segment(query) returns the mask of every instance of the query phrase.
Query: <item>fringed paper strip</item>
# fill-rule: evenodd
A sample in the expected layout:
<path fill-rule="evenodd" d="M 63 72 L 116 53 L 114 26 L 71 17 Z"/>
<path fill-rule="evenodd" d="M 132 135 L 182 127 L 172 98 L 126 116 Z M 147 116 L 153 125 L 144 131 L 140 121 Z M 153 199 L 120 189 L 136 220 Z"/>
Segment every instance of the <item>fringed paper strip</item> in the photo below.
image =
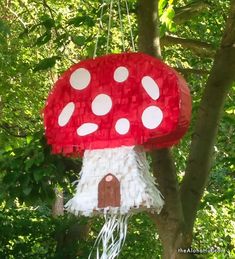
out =
<path fill-rule="evenodd" d="M 104 214 L 105 222 L 97 238 L 93 248 L 88 258 L 88 259 L 95 258 L 91 256 L 95 253 L 96 255 L 96 259 L 112 259 L 116 258 L 119 254 L 124 244 L 126 238 L 127 230 L 128 219 L 130 215 L 131 214 L 121 215 L 110 215 Z M 102 251 L 102 255 L 100 255 L 100 251 Z"/>
<path fill-rule="evenodd" d="M 77 186 L 75 196 L 65 205 L 66 209 L 76 215 L 92 216 L 93 214 L 104 213 L 121 214 L 121 215 L 132 212 L 136 212 L 144 210 L 155 211 L 159 214 L 164 204 L 163 198 L 159 190 L 157 189 L 155 181 L 149 170 L 149 166 L 147 161 L 145 152 L 137 147 L 120 147 L 120 148 L 97 150 L 91 150 L 85 151 L 84 156 L 82 169 L 80 173 L 81 178 Z M 119 180 L 120 184 L 121 203 L 119 207 L 114 207 L 98 208 L 98 186 L 103 177 L 109 173 L 113 174 Z"/>

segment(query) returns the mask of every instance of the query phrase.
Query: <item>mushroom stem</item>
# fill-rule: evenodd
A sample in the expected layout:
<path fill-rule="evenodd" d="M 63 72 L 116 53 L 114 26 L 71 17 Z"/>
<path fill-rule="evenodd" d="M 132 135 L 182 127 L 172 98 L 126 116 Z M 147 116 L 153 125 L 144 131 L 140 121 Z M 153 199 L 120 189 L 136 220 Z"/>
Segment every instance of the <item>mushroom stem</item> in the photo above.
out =
<path fill-rule="evenodd" d="M 144 210 L 155 211 L 159 214 L 164 204 L 162 195 L 156 186 L 155 180 L 149 170 L 149 167 L 145 152 L 139 147 L 130 146 L 132 147 L 123 146 L 118 148 L 111 148 L 92 150 L 86 150 L 84 154 L 83 165 L 80 174 L 81 177 L 78 183 L 75 196 L 65 205 L 66 209 L 76 215 L 92 216 L 94 214 L 118 214 L 123 215 L 132 212 L 136 212 Z M 104 180 L 104 187 L 99 188 L 102 184 Z M 114 177 L 115 181 L 111 182 Z M 102 203 L 99 199 L 103 199 Z M 103 204 L 103 206 L 98 205 Z"/>

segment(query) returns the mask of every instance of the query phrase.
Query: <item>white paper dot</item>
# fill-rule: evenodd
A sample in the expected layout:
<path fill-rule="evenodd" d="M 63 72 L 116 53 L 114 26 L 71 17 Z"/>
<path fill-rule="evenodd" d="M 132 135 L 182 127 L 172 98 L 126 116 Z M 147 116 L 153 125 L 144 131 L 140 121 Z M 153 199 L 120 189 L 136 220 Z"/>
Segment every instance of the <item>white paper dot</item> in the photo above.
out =
<path fill-rule="evenodd" d="M 126 81 L 129 75 L 129 70 L 125 67 L 121 66 L 117 68 L 114 73 L 114 79 L 115 81 L 120 83 Z"/>
<path fill-rule="evenodd" d="M 92 103 L 92 110 L 94 114 L 98 116 L 102 116 L 108 114 L 110 111 L 112 107 L 112 100 L 109 95 L 103 94 L 101 94 L 96 96 Z"/>
<path fill-rule="evenodd" d="M 74 112 L 75 108 L 75 104 L 72 102 L 71 102 L 67 104 L 63 109 L 58 118 L 58 122 L 59 126 L 63 127 L 64 126 L 68 123 L 72 116 Z"/>
<path fill-rule="evenodd" d="M 144 126 L 149 129 L 154 129 L 158 127 L 161 123 L 163 119 L 163 114 L 160 108 L 159 108 L 155 106 L 149 106 L 149 107 L 145 109 L 142 115 L 142 121 Z"/>
<path fill-rule="evenodd" d="M 70 78 L 70 83 L 73 88 L 77 90 L 82 90 L 86 88 L 89 84 L 91 80 L 91 75 L 89 71 L 87 69 L 83 68 L 78 68 L 80 69 L 75 70 L 72 74 Z"/>
<path fill-rule="evenodd" d="M 115 129 L 120 135 L 124 135 L 124 134 L 128 133 L 128 132 L 130 128 L 130 124 L 129 120 L 125 118 L 122 118 L 120 119 L 116 122 Z"/>
<path fill-rule="evenodd" d="M 146 76 L 142 78 L 142 85 L 147 93 L 153 100 L 157 100 L 159 98 L 160 94 L 159 88 L 156 82 L 149 76 Z"/>
<path fill-rule="evenodd" d="M 98 125 L 94 123 L 85 123 L 81 125 L 77 130 L 77 134 L 80 136 L 85 136 L 95 132 L 98 128 Z"/>

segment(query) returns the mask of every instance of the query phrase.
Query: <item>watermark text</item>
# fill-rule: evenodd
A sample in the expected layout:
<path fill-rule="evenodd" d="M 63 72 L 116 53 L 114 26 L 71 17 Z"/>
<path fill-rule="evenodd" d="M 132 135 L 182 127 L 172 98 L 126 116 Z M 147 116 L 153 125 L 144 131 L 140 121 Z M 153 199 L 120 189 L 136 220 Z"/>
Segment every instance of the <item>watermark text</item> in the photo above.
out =
<path fill-rule="evenodd" d="M 224 253 L 224 250 L 222 250 L 218 248 L 213 248 L 214 247 L 210 248 L 201 249 L 191 248 L 178 248 L 177 251 L 178 253 L 193 254 L 202 254 L 217 253 Z"/>

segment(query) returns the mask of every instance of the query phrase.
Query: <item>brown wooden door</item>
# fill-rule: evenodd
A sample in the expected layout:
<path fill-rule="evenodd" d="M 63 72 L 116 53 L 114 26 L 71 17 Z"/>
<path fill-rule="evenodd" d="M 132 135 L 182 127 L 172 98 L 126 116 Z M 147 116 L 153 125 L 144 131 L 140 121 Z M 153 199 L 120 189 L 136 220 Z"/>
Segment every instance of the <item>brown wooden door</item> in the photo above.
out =
<path fill-rule="evenodd" d="M 104 208 L 109 206 L 116 207 L 120 207 L 120 183 L 118 179 L 113 175 L 111 174 L 107 174 L 100 182 L 98 186 L 98 208 Z"/>

